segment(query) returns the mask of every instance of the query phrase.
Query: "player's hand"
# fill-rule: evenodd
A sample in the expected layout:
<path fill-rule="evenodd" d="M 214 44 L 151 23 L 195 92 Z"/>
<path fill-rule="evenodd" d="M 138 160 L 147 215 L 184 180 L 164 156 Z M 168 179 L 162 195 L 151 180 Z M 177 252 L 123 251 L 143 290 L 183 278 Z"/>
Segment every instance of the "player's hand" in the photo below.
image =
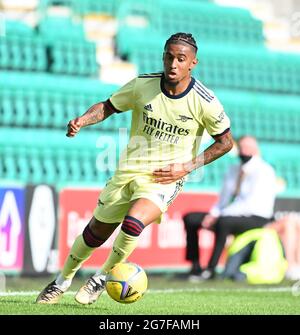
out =
<path fill-rule="evenodd" d="M 171 164 L 163 168 L 154 170 L 153 175 L 155 178 L 155 182 L 163 184 L 168 184 L 176 181 L 180 179 L 186 175 L 191 171 L 189 166 L 188 164 L 184 164 L 174 163 L 176 164 Z"/>
<path fill-rule="evenodd" d="M 202 221 L 202 227 L 208 229 L 209 229 L 214 225 L 218 218 L 214 216 L 210 215 L 212 214 L 207 214 Z"/>
<path fill-rule="evenodd" d="M 66 136 L 69 137 L 74 137 L 79 131 L 82 126 L 81 122 L 79 117 L 70 121 L 67 126 L 67 132 Z"/>

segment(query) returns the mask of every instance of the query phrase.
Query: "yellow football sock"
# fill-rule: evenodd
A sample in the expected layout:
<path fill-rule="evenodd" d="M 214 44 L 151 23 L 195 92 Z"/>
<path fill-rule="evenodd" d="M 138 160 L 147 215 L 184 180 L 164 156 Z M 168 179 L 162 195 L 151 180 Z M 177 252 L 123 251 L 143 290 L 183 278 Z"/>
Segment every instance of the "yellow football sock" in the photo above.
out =
<path fill-rule="evenodd" d="M 97 248 L 92 248 L 86 245 L 82 235 L 81 235 L 76 238 L 76 239 L 71 249 L 67 259 L 65 263 L 61 275 L 66 279 L 72 279 L 81 266 L 84 261 L 86 261 Z"/>
<path fill-rule="evenodd" d="M 114 265 L 127 259 L 132 252 L 134 250 L 138 243 L 139 236 L 134 236 L 127 234 L 121 229 L 113 244 L 113 245 L 112 249 L 106 261 L 103 265 L 100 271 L 102 273 L 107 273 Z"/>

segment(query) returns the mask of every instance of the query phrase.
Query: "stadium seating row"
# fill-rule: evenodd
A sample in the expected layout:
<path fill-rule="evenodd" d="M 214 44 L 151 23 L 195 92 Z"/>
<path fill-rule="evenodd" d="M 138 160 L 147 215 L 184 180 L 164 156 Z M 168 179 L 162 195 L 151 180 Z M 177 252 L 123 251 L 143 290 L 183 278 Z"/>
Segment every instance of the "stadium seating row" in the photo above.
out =
<path fill-rule="evenodd" d="M 34 29 L 30 26 L 26 24 L 21 21 L 13 20 L 5 20 L 2 24 L 2 29 L 4 28 L 5 35 L 8 36 L 18 36 L 29 37 L 34 35 L 35 33 Z"/>
<path fill-rule="evenodd" d="M 213 44 L 215 45 L 202 45 L 200 41 L 198 55 L 199 63 L 194 72 L 195 76 L 205 84 L 212 88 L 232 88 L 246 90 L 252 90 L 279 93 L 300 94 L 300 59 L 297 54 L 292 54 L 277 52 L 271 52 L 264 48 L 242 48 Z M 158 72 L 162 68 L 162 42 L 153 40 L 149 36 L 148 40 L 138 40 L 134 43 L 130 43 L 130 48 L 127 55 L 130 61 L 136 64 L 140 73 Z"/>
<path fill-rule="evenodd" d="M 90 42 L 68 42 L 56 41 L 51 44 L 50 57 L 50 72 L 58 73 L 73 74 L 85 76 L 91 76 L 96 75 L 99 68 L 99 66 L 96 61 L 96 48 L 94 43 Z"/>
<path fill-rule="evenodd" d="M 102 95 L 96 96 L 65 96 L 61 94 L 41 93 L 38 98 L 33 92 L 25 96 L 22 91 L 17 91 L 15 95 L 3 90 L 0 94 L 0 117 L 2 126 L 44 128 L 65 129 L 68 121 L 84 113 L 91 105 L 105 99 L 98 98 Z M 101 125 L 101 129 L 110 130 L 116 130 L 120 128 L 128 126 L 130 122 L 131 113 L 124 113 L 112 116 Z"/>
<path fill-rule="evenodd" d="M 34 71 L 46 71 L 64 74 L 70 74 L 91 76 L 96 75 L 99 67 L 96 61 L 96 49 L 94 43 L 88 42 L 77 43 L 71 42 L 53 42 L 51 47 L 47 47 L 41 39 L 37 38 L 9 37 L 0 38 L 0 68 L 3 69 L 17 70 Z"/>
<path fill-rule="evenodd" d="M 114 15 L 117 9 L 120 0 L 101 0 L 103 1 L 95 0 L 40 0 L 39 5 L 39 10 L 45 12 L 49 6 L 57 5 L 64 6 L 71 8 L 73 12 L 79 15 L 83 15 L 99 13 L 103 13 L 109 15 Z"/>
<path fill-rule="evenodd" d="M 73 0 L 71 8 L 72 8 L 74 12 L 83 15 L 94 13 L 103 13 L 111 15 L 114 15 L 118 6 L 118 4 L 122 1 L 118 0 L 107 0 L 103 1 L 95 0 Z"/>
<path fill-rule="evenodd" d="M 7 21 L 8 28 L 5 36 L 0 38 L 0 68 L 3 69 L 33 71 L 47 71 L 56 73 L 92 76 L 96 74 L 99 67 L 96 60 L 96 47 L 95 43 L 86 41 L 84 37 L 84 33 L 82 24 L 73 24 L 70 20 L 53 18 L 47 18 L 38 26 L 39 34 L 24 24 L 17 23 L 16 29 L 12 28 L 14 21 Z M 21 31 L 25 31 L 24 36 Z"/>
<path fill-rule="evenodd" d="M 0 86 L 2 83 L 4 88 L 0 90 L 0 124 L 6 126 L 40 127 L 57 128 L 65 128 L 67 121 L 82 113 L 94 103 L 107 99 L 110 95 L 116 89 L 116 85 L 105 85 L 97 80 L 87 79 L 81 79 L 69 77 L 64 77 L 43 73 L 30 74 L 9 72 L 4 72 L 0 77 Z M 124 123 L 131 116 L 127 113 L 125 113 L 115 120 L 114 116 L 105 122 L 102 129 L 115 129 L 121 127 Z"/>
<path fill-rule="evenodd" d="M 265 141 L 283 143 L 300 143 L 300 117 L 299 110 L 300 100 L 298 96 L 294 95 L 279 95 L 273 94 L 255 93 L 243 91 L 231 90 L 216 90 L 217 95 L 231 119 L 231 128 L 235 138 L 247 134 L 251 134 L 257 137 L 259 141 Z"/>
<path fill-rule="evenodd" d="M 82 42 L 86 41 L 85 33 L 84 31 L 84 27 L 81 21 L 75 22 L 69 18 L 53 16 L 45 16 L 40 22 L 37 28 L 39 36 L 41 36 L 45 42 L 51 44 L 57 40 L 61 41 Z"/>
<path fill-rule="evenodd" d="M 74 139 L 68 139 L 65 135 L 65 131 L 51 131 L 19 129 L 14 129 L 12 134 L 12 129 L 1 128 L 0 133 L 0 179 L 11 180 L 16 180 L 22 182 L 45 183 L 55 184 L 64 183 L 83 183 L 88 182 L 103 185 L 113 172 L 119 152 L 113 141 L 112 132 L 108 138 L 106 133 L 101 131 L 101 138 L 98 132 L 88 132 L 82 133 Z M 108 159 L 107 150 L 111 153 L 115 150 L 115 155 Z M 7 142 L 8 135 L 13 141 Z"/>
<path fill-rule="evenodd" d="M 70 6 L 76 12 L 83 13 L 102 11 L 115 14 L 120 23 L 120 30 L 125 38 L 124 43 L 118 38 L 119 44 L 127 45 L 131 35 L 124 34 L 130 16 L 145 16 L 149 21 L 149 27 L 159 34 L 165 37 L 179 30 L 192 32 L 202 41 L 226 42 L 259 43 L 263 40 L 262 35 L 261 22 L 256 20 L 245 10 L 233 8 L 224 8 L 211 3 L 203 3 L 191 0 L 184 1 L 184 7 L 181 1 L 148 0 L 140 2 L 130 0 L 122 1 L 117 0 L 103 1 L 90 0 L 86 1 L 77 0 L 75 1 L 61 1 L 61 3 Z M 6 37 L 0 40 L 1 60 L 0 67 L 6 69 L 43 71 L 47 69 L 47 62 L 50 61 L 50 72 L 61 73 L 85 75 L 94 75 L 97 70 L 95 47 L 94 43 L 88 43 L 85 39 L 83 25 L 75 23 L 67 18 L 45 16 L 38 25 L 36 31 L 21 23 L 7 21 Z M 58 2 L 43 1 L 41 7 Z M 35 47 L 35 43 L 39 43 L 39 47 Z M 24 33 L 27 38 L 23 41 Z M 143 70 L 144 65 L 139 64 Z M 38 52 L 38 57 L 34 54 Z M 123 52 L 122 47 L 119 51 Z"/>
<path fill-rule="evenodd" d="M 40 73 L 5 71 L 1 71 L 0 76 L 0 87 L 12 90 L 23 90 L 25 93 L 29 91 L 49 92 L 47 93 L 56 92 L 60 92 L 63 94 L 88 94 L 96 95 L 102 92 L 111 93 L 116 89 L 117 85 L 103 84 L 98 79 L 63 75 L 55 75 L 55 74 L 39 72 Z"/>
<path fill-rule="evenodd" d="M 51 128 L 65 129 L 67 121 L 81 114 L 94 103 L 107 99 L 119 86 L 102 84 L 96 80 L 76 80 L 71 77 L 60 78 L 62 77 L 46 74 L 28 74 L 7 72 L 0 75 L 0 83 L 4 88 L 0 90 L 0 126 Z M 300 143 L 300 116 L 298 110 L 300 103 L 300 98 L 296 96 L 252 93 L 244 91 L 226 90 L 217 89 L 216 92 L 231 120 L 231 128 L 235 137 L 251 133 L 261 141 L 292 143 Z M 122 113 L 111 117 L 101 125 L 101 129 L 110 130 L 116 130 L 121 127 L 128 127 L 130 123 L 131 113 Z"/>
<path fill-rule="evenodd" d="M 193 32 L 196 36 L 202 40 L 211 40 L 224 43 L 231 42 L 249 44 L 261 44 L 263 41 L 262 22 L 256 19 L 250 15 L 249 11 L 236 8 L 222 7 L 208 1 L 182 0 L 175 0 L 171 1 L 161 0 L 146 0 L 142 1 L 124 0 L 108 0 L 104 1 L 94 0 L 63 0 L 59 1 L 47 0 L 41 1 L 41 9 L 50 5 L 60 3 L 71 8 L 76 13 L 80 15 L 86 15 L 92 13 L 104 13 L 109 15 L 116 16 L 122 29 L 128 24 L 128 19 L 135 17 L 139 17 L 145 20 L 145 24 L 166 36 L 177 31 L 184 31 Z"/>
<path fill-rule="evenodd" d="M 21 37 L 11 35 L 13 36 L 0 37 L 0 69 L 22 70 L 29 71 L 45 71 L 47 68 L 47 62 L 46 49 L 43 41 L 39 38 L 28 36 Z"/>
<path fill-rule="evenodd" d="M 91 132 L 83 131 L 76 137 L 72 139 L 66 139 L 64 131 L 54 130 L 39 130 L 0 128 L 0 179 L 17 180 L 25 182 L 74 183 L 84 182 L 95 183 L 102 186 L 115 170 L 120 152 L 126 144 L 128 134 L 119 135 L 115 132 Z M 285 194 L 290 195 L 299 190 L 300 182 L 299 149 L 297 145 L 292 145 L 261 143 L 262 155 L 275 167 L 278 176 L 286 180 L 287 188 Z M 187 187 L 191 189 L 219 188 L 225 171 L 228 165 L 233 163 L 230 155 L 226 155 L 220 159 L 192 175 Z M 7 138 L 11 139 L 8 143 Z"/>
<path fill-rule="evenodd" d="M 171 34 L 179 31 L 190 32 L 200 40 L 205 42 L 210 41 L 220 43 L 237 43 L 258 45 L 263 43 L 264 39 L 262 27 L 262 22 L 256 19 L 246 10 L 237 8 L 223 7 L 212 3 L 197 1 L 186 1 L 178 0 L 168 1 L 164 0 L 150 1 L 132 1 L 127 0 L 120 3 L 116 15 L 120 24 L 120 31 L 132 24 L 128 23 L 129 19 L 137 16 L 144 19 L 146 28 L 152 29 L 160 34 L 165 38 Z M 137 30 L 141 30 L 140 26 Z"/>
<path fill-rule="evenodd" d="M 55 4 L 59 4 L 70 7 L 73 11 L 79 15 L 87 15 L 93 13 L 102 13 L 117 17 L 121 31 L 133 22 L 133 18 L 139 18 L 140 22 L 144 21 L 143 25 L 161 34 L 165 37 L 177 31 L 183 31 L 192 32 L 195 36 L 203 41 L 210 41 L 226 43 L 262 44 L 264 39 L 262 27 L 262 22 L 252 17 L 249 11 L 237 8 L 223 7 L 217 5 L 206 0 L 178 0 L 174 1 L 158 0 L 146 0 L 142 1 L 128 0 L 108 0 L 104 1 L 94 0 L 62 0 L 58 1 L 50 0 L 42 0 L 40 7 L 43 12 L 49 6 Z M 137 29 L 141 30 L 140 24 Z"/>

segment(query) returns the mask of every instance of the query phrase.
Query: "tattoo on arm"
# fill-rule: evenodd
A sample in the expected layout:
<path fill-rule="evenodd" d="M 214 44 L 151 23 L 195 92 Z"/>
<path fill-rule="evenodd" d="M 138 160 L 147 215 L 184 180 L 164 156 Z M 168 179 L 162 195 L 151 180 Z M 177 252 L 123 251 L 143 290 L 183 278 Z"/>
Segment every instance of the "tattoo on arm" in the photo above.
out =
<path fill-rule="evenodd" d="M 113 111 L 106 106 L 104 102 L 100 102 L 100 103 L 95 104 L 88 109 L 86 113 L 83 114 L 80 118 L 82 123 L 82 127 L 83 127 L 94 124 L 100 122 L 104 120 L 114 113 Z"/>
<path fill-rule="evenodd" d="M 210 146 L 203 152 L 198 156 L 196 157 L 194 161 L 195 169 L 196 169 L 201 166 L 206 165 L 210 163 L 218 158 L 222 156 L 229 151 L 230 151 L 233 145 L 233 141 L 232 136 L 230 131 L 228 132 L 222 136 L 215 138 L 215 142 Z"/>

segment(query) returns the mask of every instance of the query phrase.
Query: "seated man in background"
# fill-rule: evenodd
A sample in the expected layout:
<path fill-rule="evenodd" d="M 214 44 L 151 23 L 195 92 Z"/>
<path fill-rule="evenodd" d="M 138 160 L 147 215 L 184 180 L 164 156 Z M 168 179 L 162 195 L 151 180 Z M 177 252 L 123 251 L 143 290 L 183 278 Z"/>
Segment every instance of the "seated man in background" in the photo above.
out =
<path fill-rule="evenodd" d="M 183 217 L 187 236 L 186 259 L 192 262 L 192 267 L 190 273 L 190 279 L 210 279 L 214 277 L 215 273 L 215 269 L 217 265 L 225 244 L 227 236 L 232 234 L 236 235 L 255 228 L 260 228 L 272 220 L 276 190 L 276 177 L 274 169 L 260 157 L 259 147 L 255 138 L 251 136 L 244 136 L 238 140 L 238 148 L 240 160 L 240 164 L 231 166 L 224 179 L 224 184 L 217 203 L 212 208 L 209 213 L 193 212 L 186 215 Z M 200 228 L 206 228 L 214 231 L 215 235 L 215 239 L 213 251 L 207 267 L 203 272 L 199 262 L 198 233 Z"/>

